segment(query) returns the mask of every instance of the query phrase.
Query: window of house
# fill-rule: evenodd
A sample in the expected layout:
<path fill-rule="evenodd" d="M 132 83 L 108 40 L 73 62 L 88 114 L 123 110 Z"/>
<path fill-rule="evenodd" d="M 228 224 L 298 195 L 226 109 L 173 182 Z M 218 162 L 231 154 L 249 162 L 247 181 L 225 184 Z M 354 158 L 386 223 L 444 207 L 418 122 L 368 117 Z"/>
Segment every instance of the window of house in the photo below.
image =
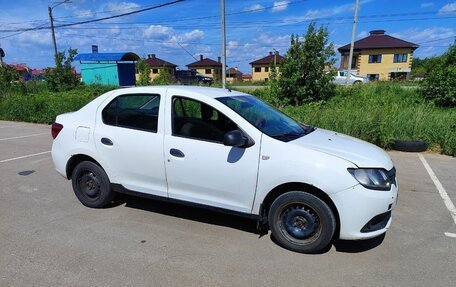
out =
<path fill-rule="evenodd" d="M 115 126 L 148 131 L 157 132 L 158 120 L 158 115 L 160 100 L 160 96 L 155 94 L 131 94 L 129 95 L 123 95 L 116 98 L 105 107 L 102 112 L 102 120 L 107 125 Z"/>
<path fill-rule="evenodd" d="M 379 74 L 367 74 L 367 77 L 370 79 L 368 80 L 375 81 L 379 80 Z"/>
<path fill-rule="evenodd" d="M 212 70 L 213 69 L 205 69 L 205 74 L 211 74 Z"/>
<path fill-rule="evenodd" d="M 407 62 L 407 58 L 408 54 L 404 53 L 402 54 L 394 54 L 394 63 L 402 63 Z"/>
<path fill-rule="evenodd" d="M 265 72 L 269 72 L 269 67 L 265 67 Z"/>
<path fill-rule="evenodd" d="M 152 71 L 153 74 L 158 74 L 159 72 L 160 71 L 156 68 L 152 69 Z"/>
<path fill-rule="evenodd" d="M 371 63 L 381 63 L 382 57 L 382 55 L 380 54 L 373 54 L 368 56 L 370 57 L 369 58 L 368 62 Z"/>
<path fill-rule="evenodd" d="M 173 135 L 200 140 L 222 143 L 225 133 L 237 129 L 237 125 L 219 111 L 204 103 L 188 98 L 175 96 L 173 100 L 172 127 Z"/>
<path fill-rule="evenodd" d="M 261 67 L 255 67 L 254 70 L 254 72 L 261 72 Z"/>

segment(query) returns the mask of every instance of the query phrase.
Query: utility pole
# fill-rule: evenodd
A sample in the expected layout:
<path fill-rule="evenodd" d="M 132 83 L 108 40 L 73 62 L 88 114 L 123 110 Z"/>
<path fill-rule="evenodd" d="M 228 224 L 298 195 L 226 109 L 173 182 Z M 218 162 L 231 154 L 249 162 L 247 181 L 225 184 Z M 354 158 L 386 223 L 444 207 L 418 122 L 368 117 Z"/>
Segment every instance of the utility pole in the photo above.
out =
<path fill-rule="evenodd" d="M 221 0 L 221 8 L 222 28 L 222 86 L 225 90 L 226 86 L 226 32 L 225 13 L 225 0 Z"/>
<path fill-rule="evenodd" d="M 359 1 L 360 0 L 356 0 L 355 9 L 354 20 L 353 22 L 352 35 L 350 48 L 348 66 L 348 70 L 346 78 L 346 83 L 347 85 L 351 74 L 350 70 L 351 70 L 353 54 L 355 37 L 357 20 L 358 15 Z"/>
<path fill-rule="evenodd" d="M 66 1 L 55 2 L 48 6 L 48 10 L 50 21 L 51 30 L 53 42 L 54 50 L 54 57 L 56 65 L 57 65 L 57 47 L 55 35 L 54 25 L 53 20 L 52 9 L 53 9 L 60 5 L 60 4 L 71 3 L 71 1 L 69 0 L 64 0 Z"/>

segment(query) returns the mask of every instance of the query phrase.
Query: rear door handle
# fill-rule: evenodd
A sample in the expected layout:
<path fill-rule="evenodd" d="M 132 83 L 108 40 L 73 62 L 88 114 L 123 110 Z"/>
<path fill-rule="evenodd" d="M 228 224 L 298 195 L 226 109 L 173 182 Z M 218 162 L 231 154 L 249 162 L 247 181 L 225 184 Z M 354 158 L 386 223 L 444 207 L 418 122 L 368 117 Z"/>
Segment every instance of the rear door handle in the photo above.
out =
<path fill-rule="evenodd" d="M 105 145 L 112 146 L 113 144 L 113 142 L 108 138 L 103 137 L 102 139 L 101 137 L 101 143 Z"/>
<path fill-rule="evenodd" d="M 170 148 L 170 153 L 172 156 L 181 158 L 185 157 L 184 153 L 181 151 L 177 149 L 172 148 L 171 150 Z"/>

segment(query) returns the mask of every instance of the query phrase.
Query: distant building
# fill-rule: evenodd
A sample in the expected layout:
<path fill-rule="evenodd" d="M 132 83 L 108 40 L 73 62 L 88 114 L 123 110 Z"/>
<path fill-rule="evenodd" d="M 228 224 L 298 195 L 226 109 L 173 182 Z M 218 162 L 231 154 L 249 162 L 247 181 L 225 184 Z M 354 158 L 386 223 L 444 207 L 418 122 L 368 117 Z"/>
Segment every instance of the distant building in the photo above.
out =
<path fill-rule="evenodd" d="M 250 74 L 243 74 L 242 77 L 242 81 L 245 82 L 252 82 L 252 75 Z"/>
<path fill-rule="evenodd" d="M 200 60 L 187 65 L 188 69 L 197 71 L 198 72 L 204 76 L 212 77 L 215 81 L 220 81 L 222 77 L 222 66 L 220 57 L 218 57 L 218 61 L 215 61 L 211 59 L 207 58 L 203 58 L 203 55 L 200 55 Z"/>
<path fill-rule="evenodd" d="M 173 76 L 177 66 L 177 65 L 174 64 L 166 61 L 159 58 L 157 58 L 155 54 L 149 54 L 145 62 L 151 67 L 150 78 L 153 81 L 162 71 L 166 69 Z M 136 77 L 137 80 L 139 78 L 139 74 L 137 72 Z"/>
<path fill-rule="evenodd" d="M 354 49 L 351 70 L 355 70 L 358 75 L 368 77 L 372 80 L 380 80 L 403 79 L 408 78 L 411 71 L 411 67 L 413 58 L 413 53 L 419 46 L 416 44 L 399 39 L 385 34 L 385 30 L 372 30 L 369 36 L 354 42 Z M 341 54 L 341 62 L 340 69 L 347 70 L 349 57 L 350 43 L 337 49 Z"/>
<path fill-rule="evenodd" d="M 99 84 L 121 86 L 131 86 L 135 85 L 135 63 L 140 57 L 134 53 L 128 52 L 130 53 L 123 52 L 125 53 L 97 53 L 79 54 L 75 57 L 75 61 L 79 61 L 82 75 L 82 81 L 87 84 Z"/>
<path fill-rule="evenodd" d="M 279 72 L 280 67 L 279 69 L 280 64 L 285 58 L 277 53 L 279 52 L 272 53 L 274 52 L 270 52 L 268 56 L 262 58 L 254 61 L 249 64 L 252 66 L 252 81 L 262 81 L 267 82 L 269 81 L 270 73 L 270 66 L 274 64 L 277 68 L 277 72 Z"/>
<path fill-rule="evenodd" d="M 242 75 L 243 77 L 243 73 L 236 68 L 229 68 L 226 72 L 226 81 L 231 83 L 234 82 L 240 82 L 243 80 Z"/>
<path fill-rule="evenodd" d="M 15 70 L 19 76 L 19 80 L 24 82 L 30 80 L 32 76 L 31 73 L 31 69 L 25 64 L 10 64 L 6 66 L 10 68 L 10 69 Z"/>

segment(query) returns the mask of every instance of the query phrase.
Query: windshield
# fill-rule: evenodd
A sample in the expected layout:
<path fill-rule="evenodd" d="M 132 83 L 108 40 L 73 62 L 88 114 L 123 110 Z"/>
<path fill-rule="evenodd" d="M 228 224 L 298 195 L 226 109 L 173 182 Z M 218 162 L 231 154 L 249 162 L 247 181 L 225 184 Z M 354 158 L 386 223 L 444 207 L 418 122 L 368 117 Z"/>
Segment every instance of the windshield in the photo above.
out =
<path fill-rule="evenodd" d="M 217 100 L 221 102 L 233 110 L 262 132 L 274 138 L 284 141 L 289 141 L 305 135 L 314 130 L 312 127 L 302 125 L 255 97 L 246 95 L 246 96 L 225 97 L 217 98 Z"/>

